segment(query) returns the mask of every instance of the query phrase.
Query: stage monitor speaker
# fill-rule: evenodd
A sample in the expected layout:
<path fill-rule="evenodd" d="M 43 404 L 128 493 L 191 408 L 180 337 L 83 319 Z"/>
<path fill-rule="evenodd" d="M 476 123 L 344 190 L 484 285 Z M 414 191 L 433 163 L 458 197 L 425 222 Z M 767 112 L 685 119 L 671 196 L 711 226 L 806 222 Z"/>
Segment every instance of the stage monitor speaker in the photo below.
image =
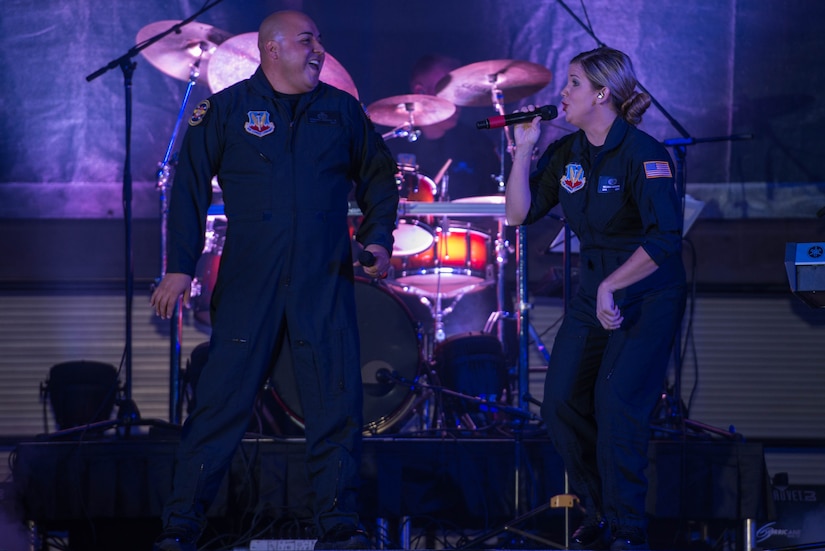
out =
<path fill-rule="evenodd" d="M 110 418 L 119 390 L 117 369 L 109 363 L 82 360 L 59 363 L 50 368 L 48 381 L 41 383 L 41 396 L 50 400 L 57 425 L 59 430 L 105 421 Z"/>
<path fill-rule="evenodd" d="M 786 249 L 785 262 L 787 274 L 791 290 L 794 294 L 811 307 L 818 308 L 825 308 L 825 242 L 809 242 L 807 243 L 786 243 Z"/>

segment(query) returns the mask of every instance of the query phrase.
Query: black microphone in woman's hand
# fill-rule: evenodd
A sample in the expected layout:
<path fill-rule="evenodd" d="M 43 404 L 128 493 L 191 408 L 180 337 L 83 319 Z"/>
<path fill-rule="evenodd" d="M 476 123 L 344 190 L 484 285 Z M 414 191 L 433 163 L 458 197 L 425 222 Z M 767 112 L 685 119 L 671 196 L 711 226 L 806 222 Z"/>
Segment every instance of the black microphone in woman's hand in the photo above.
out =
<path fill-rule="evenodd" d="M 358 260 L 361 266 L 365 267 L 369 267 L 374 265 L 376 261 L 375 255 L 371 252 L 365 249 L 360 252 L 358 256 Z"/>
<path fill-rule="evenodd" d="M 550 120 L 556 118 L 558 115 L 557 107 L 553 105 L 547 105 L 545 106 L 536 108 L 534 111 L 520 112 L 501 116 L 501 115 L 488 118 L 477 122 L 476 125 L 477 129 L 494 129 L 521 123 L 532 121 L 535 117 L 540 116 L 542 120 Z"/>

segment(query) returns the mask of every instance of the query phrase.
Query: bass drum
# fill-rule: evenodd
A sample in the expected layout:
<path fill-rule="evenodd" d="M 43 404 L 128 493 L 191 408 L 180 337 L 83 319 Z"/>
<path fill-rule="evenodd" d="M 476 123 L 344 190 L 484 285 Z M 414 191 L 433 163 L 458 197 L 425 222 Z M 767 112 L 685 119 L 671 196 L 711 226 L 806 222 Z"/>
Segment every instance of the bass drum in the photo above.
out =
<path fill-rule="evenodd" d="M 422 365 L 420 343 L 417 327 L 408 309 L 394 294 L 379 283 L 373 283 L 365 279 L 355 278 L 355 295 L 361 354 L 361 370 L 363 389 L 364 434 L 378 434 L 386 432 L 408 412 L 414 401 L 414 395 L 408 385 L 390 381 L 380 382 L 377 376 L 378 370 L 386 370 L 408 380 L 414 380 L 419 374 Z M 278 359 L 271 377 L 271 384 L 275 397 L 294 423 L 303 428 L 304 424 L 302 407 L 299 398 L 290 354 L 286 348 Z"/>

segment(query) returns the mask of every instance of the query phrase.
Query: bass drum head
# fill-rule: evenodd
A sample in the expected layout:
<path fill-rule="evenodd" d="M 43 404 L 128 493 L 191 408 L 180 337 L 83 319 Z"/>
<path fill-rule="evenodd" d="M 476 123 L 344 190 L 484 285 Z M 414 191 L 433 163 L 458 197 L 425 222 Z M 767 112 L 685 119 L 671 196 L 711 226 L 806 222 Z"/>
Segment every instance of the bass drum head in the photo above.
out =
<path fill-rule="evenodd" d="M 414 395 L 408 385 L 392 382 L 379 382 L 376 374 L 383 369 L 412 381 L 418 376 L 422 365 L 419 337 L 417 327 L 408 309 L 394 294 L 379 283 L 373 283 L 365 279 L 355 278 L 355 296 L 361 353 L 361 373 L 362 379 L 364 432 L 368 434 L 379 434 L 387 431 L 408 412 L 413 403 Z M 303 413 L 296 385 L 290 351 L 285 347 L 277 360 L 271 379 L 272 388 L 278 401 L 293 421 L 303 429 Z"/>

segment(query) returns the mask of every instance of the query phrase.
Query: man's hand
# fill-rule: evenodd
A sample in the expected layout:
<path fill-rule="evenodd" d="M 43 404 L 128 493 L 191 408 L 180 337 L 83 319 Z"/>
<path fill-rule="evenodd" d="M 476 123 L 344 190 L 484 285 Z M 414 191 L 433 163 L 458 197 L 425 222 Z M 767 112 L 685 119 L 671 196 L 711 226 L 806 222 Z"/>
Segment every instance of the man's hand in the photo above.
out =
<path fill-rule="evenodd" d="M 180 273 L 167 273 L 151 295 L 150 303 L 156 314 L 163 319 L 170 319 L 173 313 L 178 299 L 182 296 L 184 304 L 187 308 L 190 307 L 190 300 L 192 277 L 186 274 Z"/>
<path fill-rule="evenodd" d="M 388 251 L 382 246 L 375 244 L 371 244 L 366 246 L 364 250 L 370 253 L 374 256 L 374 263 L 370 266 L 364 266 L 359 262 L 354 263 L 357 266 L 362 266 L 366 274 L 373 278 L 386 278 L 390 265 L 390 257 Z"/>

